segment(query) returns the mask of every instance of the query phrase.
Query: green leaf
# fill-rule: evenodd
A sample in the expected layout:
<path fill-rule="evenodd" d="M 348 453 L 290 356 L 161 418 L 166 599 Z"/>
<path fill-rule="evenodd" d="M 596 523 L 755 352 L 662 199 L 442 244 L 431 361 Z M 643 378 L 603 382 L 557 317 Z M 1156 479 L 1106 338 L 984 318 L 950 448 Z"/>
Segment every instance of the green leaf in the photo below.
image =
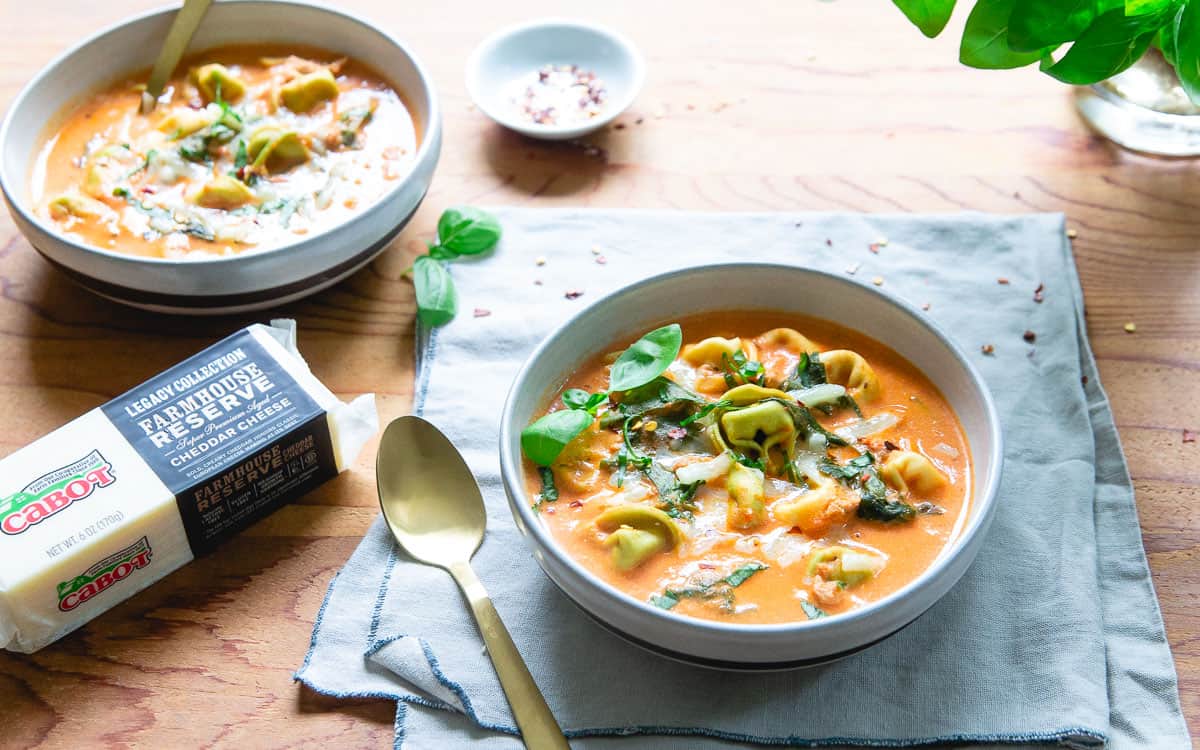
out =
<path fill-rule="evenodd" d="M 767 566 L 759 562 L 752 562 L 740 567 L 724 578 L 724 581 L 733 587 L 738 587 L 756 573 L 767 568 Z"/>
<path fill-rule="evenodd" d="M 589 393 L 585 390 L 574 388 L 563 391 L 562 398 L 563 403 L 568 407 L 574 409 L 584 409 L 589 397 Z"/>
<path fill-rule="evenodd" d="M 802 353 L 798 362 L 795 374 L 784 382 L 781 389 L 786 391 L 791 390 L 796 390 L 826 383 L 827 379 L 826 371 L 817 352 Z"/>
<path fill-rule="evenodd" d="M 479 209 L 467 206 L 456 206 L 445 210 L 439 220 L 437 230 L 440 245 L 456 254 L 465 255 L 476 255 L 492 249 L 498 242 L 502 233 L 498 220 L 490 214 Z"/>
<path fill-rule="evenodd" d="M 1164 13 L 1170 10 L 1172 6 L 1176 4 L 1176 0 L 1124 0 L 1124 11 L 1126 16 L 1132 16 L 1149 14 L 1154 13 Z"/>
<path fill-rule="evenodd" d="M 936 37 L 946 26 L 953 12 L 955 0 L 892 0 L 895 4 L 913 24 L 919 28 L 923 34 L 930 38 Z"/>
<path fill-rule="evenodd" d="M 421 256 L 416 259 L 413 266 L 413 278 L 416 296 L 418 318 L 424 325 L 433 326 L 444 325 L 455 317 L 457 306 L 457 297 L 451 276 L 442 262 L 428 256 Z"/>
<path fill-rule="evenodd" d="M 1125 70 L 1138 60 L 1149 46 L 1162 20 L 1159 15 L 1149 15 L 1126 17 L 1122 6 L 1098 16 L 1084 31 L 1061 59 L 1043 69 L 1049 75 L 1066 83 L 1081 85 L 1097 83 Z"/>
<path fill-rule="evenodd" d="M 1043 50 L 1024 52 L 1014 51 L 1009 44 L 1009 20 L 1015 0 L 978 0 L 967 20 L 960 47 L 960 62 L 967 66 L 982 69 L 1008 69 L 1021 67 L 1038 61 L 1043 54 Z"/>
<path fill-rule="evenodd" d="M 539 467 L 539 474 L 542 484 L 542 489 L 538 497 L 538 503 L 545 502 L 556 502 L 559 498 L 559 494 L 556 486 L 552 469 L 545 466 Z"/>
<path fill-rule="evenodd" d="M 234 167 L 237 171 L 246 166 L 248 161 L 247 145 L 245 139 L 240 139 L 238 142 L 235 155 Z"/>
<path fill-rule="evenodd" d="M 623 352 L 613 364 L 610 377 L 610 389 L 614 391 L 626 391 L 646 384 L 664 372 L 677 356 L 682 343 L 682 333 L 679 325 L 674 323 L 649 332 Z"/>
<path fill-rule="evenodd" d="M 593 421 L 593 417 L 584 410 L 570 409 L 563 409 L 545 415 L 524 429 L 520 435 L 521 448 L 526 457 L 540 466 L 548 467 L 556 460 L 566 446 L 589 427 Z"/>
<path fill-rule="evenodd" d="M 804 600 L 800 600 L 800 606 L 810 620 L 820 619 L 829 616 L 822 609 L 811 603 Z"/>
<path fill-rule="evenodd" d="M 1174 23 L 1173 44 L 1169 56 L 1165 47 L 1163 51 L 1168 60 L 1174 59 L 1176 69 L 1183 87 L 1193 102 L 1200 102 L 1200 1 L 1191 0 L 1179 10 Z"/>
<path fill-rule="evenodd" d="M 1008 44 L 1011 49 L 1018 52 L 1033 52 L 1075 40 L 1101 12 L 1120 6 L 1123 0 L 1014 0 L 1008 22 Z"/>

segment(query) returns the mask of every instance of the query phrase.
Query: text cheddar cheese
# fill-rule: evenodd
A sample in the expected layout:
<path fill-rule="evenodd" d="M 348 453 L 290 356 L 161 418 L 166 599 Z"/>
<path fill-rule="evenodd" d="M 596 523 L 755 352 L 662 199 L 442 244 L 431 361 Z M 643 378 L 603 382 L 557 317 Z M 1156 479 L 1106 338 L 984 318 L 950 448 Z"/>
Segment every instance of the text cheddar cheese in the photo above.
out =
<path fill-rule="evenodd" d="M 311 374 L 296 348 L 294 324 L 289 320 L 248 327 L 0 461 L 0 622 L 0 647 L 30 653 L 56 640 L 220 543 L 226 538 L 344 470 L 378 427 L 373 395 L 343 404 Z"/>

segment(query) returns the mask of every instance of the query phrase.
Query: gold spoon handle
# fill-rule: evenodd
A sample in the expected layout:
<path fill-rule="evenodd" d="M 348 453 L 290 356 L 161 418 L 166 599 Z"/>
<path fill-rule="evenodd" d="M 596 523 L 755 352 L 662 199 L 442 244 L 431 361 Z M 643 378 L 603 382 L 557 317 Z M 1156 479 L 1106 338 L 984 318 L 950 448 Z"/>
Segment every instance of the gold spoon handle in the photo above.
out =
<path fill-rule="evenodd" d="M 460 563 L 449 569 L 468 600 L 525 744 L 529 750 L 570 750 L 562 731 L 482 584 L 468 563 Z"/>
<path fill-rule="evenodd" d="M 142 114 L 148 114 L 154 110 L 157 99 L 162 94 L 167 81 L 182 57 L 192 37 L 213 0 L 185 0 L 183 7 L 178 11 L 169 29 L 142 96 L 141 107 Z"/>

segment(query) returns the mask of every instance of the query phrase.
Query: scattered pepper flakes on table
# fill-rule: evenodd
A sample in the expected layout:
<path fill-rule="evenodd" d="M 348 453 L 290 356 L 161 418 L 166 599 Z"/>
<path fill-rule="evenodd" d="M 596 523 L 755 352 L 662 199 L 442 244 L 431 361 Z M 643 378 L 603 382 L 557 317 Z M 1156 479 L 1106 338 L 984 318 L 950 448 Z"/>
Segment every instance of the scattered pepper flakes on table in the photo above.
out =
<path fill-rule="evenodd" d="M 1027 342 L 1033 344 L 1036 340 L 1036 335 L 1034 331 L 1030 330 L 1026 330 L 1023 335 L 1023 339 Z"/>
<path fill-rule="evenodd" d="M 877 286 L 882 286 L 884 282 L 883 277 L 877 276 L 872 279 L 872 283 Z"/>
<path fill-rule="evenodd" d="M 1184 428 L 1182 432 L 1182 443 L 1192 443 L 1196 442 L 1197 436 L 1196 432 L 1188 429 Z"/>
<path fill-rule="evenodd" d="M 602 265 L 606 265 L 607 261 L 606 257 L 602 255 L 597 255 L 594 260 L 597 264 Z"/>
<path fill-rule="evenodd" d="M 617 123 L 613 126 L 615 130 L 621 130 L 625 129 L 626 125 L 623 123 Z"/>
<path fill-rule="evenodd" d="M 600 255 L 602 251 L 598 245 L 593 245 L 589 251 L 594 255 Z"/>
<path fill-rule="evenodd" d="M 1045 287 L 1043 283 L 1039 283 L 1033 294 L 1033 302 L 1041 304 L 1044 300 L 1044 293 Z"/>
<path fill-rule="evenodd" d="M 995 351 L 994 345 L 990 344 L 984 344 L 981 348 L 982 353 L 985 355 L 993 355 Z"/>
<path fill-rule="evenodd" d="M 535 260 L 535 264 L 538 266 L 544 266 L 548 260 L 543 256 L 538 256 Z"/>
<path fill-rule="evenodd" d="M 573 300 L 581 297 L 584 293 L 582 290 L 574 289 L 566 291 L 564 295 L 567 300 Z"/>
<path fill-rule="evenodd" d="M 846 274 L 855 275 L 861 266 L 861 263 L 856 262 L 850 266 L 845 269 Z"/>
<path fill-rule="evenodd" d="M 1010 285 L 1010 280 L 1006 277 L 997 277 L 997 283 L 1001 285 Z"/>
<path fill-rule="evenodd" d="M 931 303 L 927 302 L 926 302 L 921 305 L 922 310 L 927 311 L 931 310 Z"/>
<path fill-rule="evenodd" d="M 878 254 L 880 249 L 883 246 L 877 242 L 872 242 L 868 246 L 869 251 L 874 254 Z"/>
<path fill-rule="evenodd" d="M 830 247 L 832 247 L 833 243 L 831 238 L 827 238 L 825 241 L 825 244 Z"/>
<path fill-rule="evenodd" d="M 1068 229 L 1066 233 L 1068 238 L 1074 239 L 1078 236 L 1078 232 L 1074 229 Z"/>
<path fill-rule="evenodd" d="M 474 308 L 474 317 L 478 318 L 490 316 L 492 314 L 489 309 L 479 308 Z"/>
<path fill-rule="evenodd" d="M 639 125 L 643 124 L 644 120 L 644 117 L 638 117 L 635 121 L 635 125 Z"/>
<path fill-rule="evenodd" d="M 543 285 L 543 281 L 540 279 L 534 279 L 533 284 L 539 286 Z"/>
<path fill-rule="evenodd" d="M 1133 322 L 1128 322 L 1124 324 L 1124 331 L 1131 334 L 1136 332 L 1137 328 L 1136 324 Z"/>

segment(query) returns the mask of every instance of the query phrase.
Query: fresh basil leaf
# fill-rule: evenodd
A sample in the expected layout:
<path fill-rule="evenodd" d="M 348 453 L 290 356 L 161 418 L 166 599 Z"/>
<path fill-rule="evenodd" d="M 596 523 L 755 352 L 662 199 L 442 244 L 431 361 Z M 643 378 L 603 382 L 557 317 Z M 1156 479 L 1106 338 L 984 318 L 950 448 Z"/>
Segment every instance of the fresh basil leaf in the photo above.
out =
<path fill-rule="evenodd" d="M 654 330 L 646 334 L 623 352 L 613 364 L 610 377 L 610 389 L 614 391 L 626 391 L 644 385 L 663 373 L 667 369 L 677 356 L 682 343 L 682 331 L 678 324 L 673 323 Z"/>
<path fill-rule="evenodd" d="M 1063 82 L 1078 85 L 1093 84 L 1111 77 L 1133 65 L 1144 54 L 1163 19 L 1158 14 L 1127 17 L 1122 7 L 1107 12 L 1095 18 L 1060 60 L 1042 68 L 1047 74 Z"/>
<path fill-rule="evenodd" d="M 539 466 L 548 467 L 555 461 L 567 445 L 592 425 L 593 417 L 585 411 L 574 409 L 564 409 L 549 413 L 534 422 L 523 430 L 520 437 L 521 447 L 525 456 Z"/>
<path fill-rule="evenodd" d="M 458 253 L 441 245 L 431 244 L 428 248 L 428 255 L 439 260 L 452 260 L 460 256 Z"/>
<path fill-rule="evenodd" d="M 420 256 L 414 261 L 413 274 L 418 317 L 422 324 L 429 326 L 438 326 L 449 322 L 455 315 L 457 307 L 457 297 L 452 278 L 443 262 L 428 256 Z"/>
<path fill-rule="evenodd" d="M 547 502 L 556 502 L 559 498 L 559 494 L 556 485 L 552 468 L 542 465 L 539 469 L 539 474 L 542 484 L 542 489 L 538 497 L 538 503 Z"/>
<path fill-rule="evenodd" d="M 1124 0 L 1014 0 L 1008 20 L 1007 45 L 1015 52 L 1034 52 L 1075 40 L 1090 25 L 1097 15 L 1121 4 Z"/>
<path fill-rule="evenodd" d="M 1178 59 L 1176 41 L 1176 33 L 1179 23 L 1179 18 L 1177 14 L 1175 21 L 1160 28 L 1156 34 L 1152 44 L 1157 47 L 1167 61 L 1178 70 Z M 1182 16 L 1182 7 L 1178 13 Z M 1183 84 L 1186 91 L 1187 84 Z M 1180 75 L 1181 81 L 1184 76 Z"/>
<path fill-rule="evenodd" d="M 490 214 L 479 209 L 468 206 L 455 206 L 445 210 L 439 219 L 437 230 L 440 245 L 456 254 L 465 255 L 476 255 L 492 249 L 498 242 L 502 233 L 498 220 Z"/>
<path fill-rule="evenodd" d="M 1008 69 L 1021 67 L 1037 62 L 1048 49 L 1023 52 L 1014 51 L 1008 42 L 1009 22 L 1015 0 L 978 0 L 967 19 L 960 46 L 960 62 L 967 66 L 982 69 Z"/>
<path fill-rule="evenodd" d="M 1168 55 L 1168 49 L 1164 47 L 1163 51 L 1168 60 L 1174 60 L 1174 65 L 1184 89 L 1193 102 L 1200 102 L 1200 1 L 1190 0 L 1177 13 L 1173 26 L 1173 42 Z"/>
<path fill-rule="evenodd" d="M 800 605 L 807 617 L 811 620 L 818 619 L 829 616 L 822 609 L 811 603 L 805 600 L 800 600 Z"/>
<path fill-rule="evenodd" d="M 1178 0 L 1124 0 L 1124 11 L 1126 16 L 1135 16 L 1139 15 L 1165 13 L 1171 10 L 1177 4 Z"/>
<path fill-rule="evenodd" d="M 584 404 L 583 408 L 593 414 L 595 414 L 598 408 L 608 400 L 608 392 L 598 392 L 590 396 Z"/>
<path fill-rule="evenodd" d="M 643 385 L 623 392 L 617 408 L 622 417 L 637 416 L 676 410 L 691 404 L 705 404 L 705 398 L 665 377 L 660 376 Z"/>
<path fill-rule="evenodd" d="M 767 568 L 767 566 L 759 562 L 752 562 L 740 567 L 724 578 L 724 581 L 733 587 L 738 587 L 756 573 Z"/>
<path fill-rule="evenodd" d="M 806 388 L 827 383 L 827 373 L 824 365 L 820 360 L 819 352 L 801 353 L 797 366 L 795 374 L 782 383 L 781 389 L 786 391 Z"/>
<path fill-rule="evenodd" d="M 955 4 L 955 0 L 892 0 L 895 4 L 913 24 L 919 28 L 923 34 L 930 38 L 936 37 L 946 26 L 951 16 Z"/>
<path fill-rule="evenodd" d="M 585 409 L 589 399 L 589 393 L 585 390 L 573 388 L 563 392 L 562 397 L 563 403 L 570 408 L 575 409 Z"/>
<path fill-rule="evenodd" d="M 669 610 L 673 608 L 678 604 L 679 600 L 668 591 L 662 595 L 652 595 L 649 600 L 651 604 L 665 610 Z"/>

